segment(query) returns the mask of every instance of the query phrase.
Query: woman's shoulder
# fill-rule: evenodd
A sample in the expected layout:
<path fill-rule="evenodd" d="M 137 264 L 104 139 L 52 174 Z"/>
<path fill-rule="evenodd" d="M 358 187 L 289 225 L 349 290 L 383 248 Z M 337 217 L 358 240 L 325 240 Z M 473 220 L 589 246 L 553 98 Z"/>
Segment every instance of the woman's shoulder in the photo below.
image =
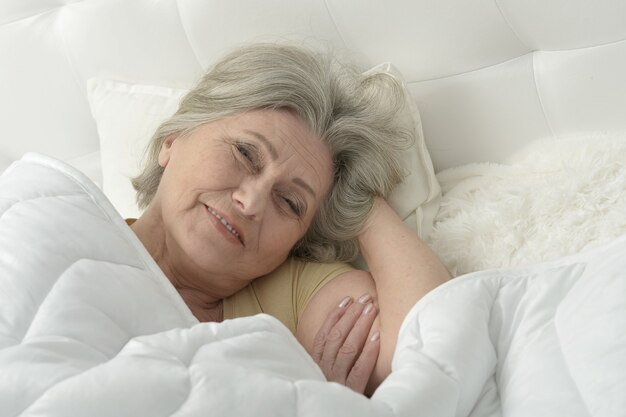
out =
<path fill-rule="evenodd" d="M 349 264 L 341 262 L 336 262 L 324 263 L 308 261 L 293 257 L 289 257 L 286 261 L 281 264 L 278 268 L 256 281 L 262 280 L 259 282 L 289 280 L 297 283 L 301 280 L 305 280 L 322 279 L 329 276 L 335 276 L 342 273 L 354 270 L 355 268 Z"/>
<path fill-rule="evenodd" d="M 253 282 L 253 285 L 258 292 L 284 293 L 288 291 L 294 303 L 296 314 L 298 316 L 316 292 L 330 281 L 346 272 L 354 271 L 354 267 L 346 263 L 339 262 L 325 263 L 312 262 L 294 258 L 288 258 L 281 266 L 271 273 Z"/>
<path fill-rule="evenodd" d="M 289 258 L 274 271 L 255 280 L 249 285 L 224 301 L 224 318 L 232 318 L 251 315 L 263 312 L 271 315 L 277 318 L 291 330 L 294 334 L 301 315 L 311 299 L 324 285 L 343 273 L 354 270 L 350 265 L 338 262 L 332 263 L 321 263 L 309 262 L 295 258 Z"/>
<path fill-rule="evenodd" d="M 316 263 L 290 257 L 272 272 L 253 281 L 249 287 L 261 310 L 276 317 L 288 326 L 294 334 L 301 315 L 311 299 L 324 285 L 343 273 L 355 270 L 348 264 L 338 262 L 330 263 Z"/>

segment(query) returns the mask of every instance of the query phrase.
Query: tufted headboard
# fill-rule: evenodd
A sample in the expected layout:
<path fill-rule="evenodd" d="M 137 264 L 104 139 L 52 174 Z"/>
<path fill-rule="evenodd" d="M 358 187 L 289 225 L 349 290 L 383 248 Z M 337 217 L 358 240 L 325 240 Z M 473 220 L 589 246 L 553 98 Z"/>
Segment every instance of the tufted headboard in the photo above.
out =
<path fill-rule="evenodd" d="M 254 40 L 291 39 L 333 47 L 351 55 L 365 67 L 389 60 L 402 72 L 421 113 L 425 137 L 436 171 L 472 162 L 500 161 L 516 149 L 537 138 L 559 138 L 579 132 L 626 132 L 626 2 L 613 0 L 404 0 L 382 1 L 346 0 L 77 0 L 2 0 L 0 7 L 0 171 L 27 151 L 39 151 L 74 163 L 98 182 L 99 140 L 87 100 L 86 79 L 96 77 L 182 88 L 189 88 L 214 58 L 236 45 Z"/>

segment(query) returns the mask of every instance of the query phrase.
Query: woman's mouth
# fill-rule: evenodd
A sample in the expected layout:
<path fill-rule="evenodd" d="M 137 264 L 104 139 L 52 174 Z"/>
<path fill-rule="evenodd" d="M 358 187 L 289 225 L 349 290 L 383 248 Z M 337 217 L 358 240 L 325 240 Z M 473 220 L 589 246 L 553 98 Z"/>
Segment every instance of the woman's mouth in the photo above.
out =
<path fill-rule="evenodd" d="M 228 221 L 218 214 L 214 209 L 209 206 L 206 206 L 210 214 L 211 214 L 218 219 L 227 230 L 231 233 L 243 244 L 243 241 L 239 232 L 232 225 L 228 223 Z"/>

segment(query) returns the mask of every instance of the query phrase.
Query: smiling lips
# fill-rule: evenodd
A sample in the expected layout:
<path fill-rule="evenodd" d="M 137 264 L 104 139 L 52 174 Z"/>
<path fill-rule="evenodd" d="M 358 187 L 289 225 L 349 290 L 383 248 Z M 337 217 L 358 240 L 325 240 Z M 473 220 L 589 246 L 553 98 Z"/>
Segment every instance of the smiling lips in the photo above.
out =
<path fill-rule="evenodd" d="M 208 211 L 220 221 L 226 228 L 229 232 L 230 232 L 235 236 L 243 243 L 239 232 L 232 226 L 212 208 L 208 206 L 206 206 Z"/>

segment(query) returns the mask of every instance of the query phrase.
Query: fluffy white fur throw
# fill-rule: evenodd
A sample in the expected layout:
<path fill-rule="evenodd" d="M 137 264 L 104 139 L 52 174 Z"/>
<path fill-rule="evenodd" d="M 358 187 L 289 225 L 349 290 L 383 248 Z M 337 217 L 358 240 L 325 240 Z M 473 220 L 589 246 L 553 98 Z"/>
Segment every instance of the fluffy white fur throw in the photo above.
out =
<path fill-rule="evenodd" d="M 626 138 L 604 137 L 587 137 L 535 142 L 507 160 L 505 164 L 473 164 L 442 171 L 437 176 L 444 192 L 441 207 L 435 219 L 435 228 L 427 240 L 454 276 L 483 269 L 519 265 L 549 260 L 581 251 L 606 242 L 626 232 Z"/>

